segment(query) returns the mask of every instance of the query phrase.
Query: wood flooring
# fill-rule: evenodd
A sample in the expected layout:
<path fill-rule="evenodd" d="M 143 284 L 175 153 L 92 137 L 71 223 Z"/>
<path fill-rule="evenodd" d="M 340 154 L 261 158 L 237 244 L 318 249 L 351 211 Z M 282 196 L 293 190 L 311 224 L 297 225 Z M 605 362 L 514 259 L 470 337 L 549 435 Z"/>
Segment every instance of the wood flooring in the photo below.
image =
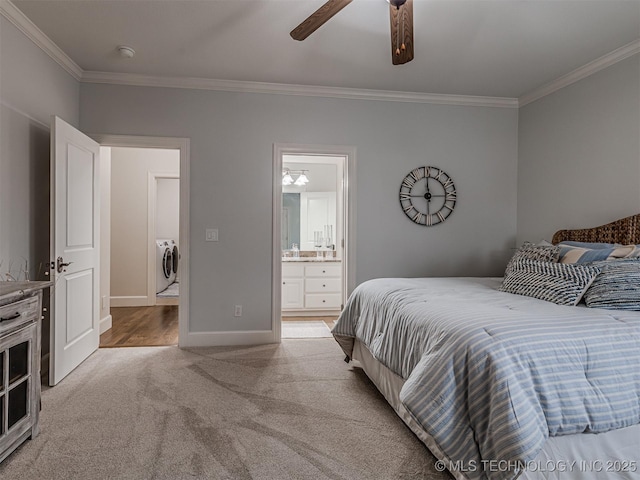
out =
<path fill-rule="evenodd" d="M 112 328 L 100 336 L 100 347 L 166 346 L 178 344 L 178 306 L 169 305 L 130 307 L 111 308 L 112 322 Z"/>
<path fill-rule="evenodd" d="M 130 307 L 111 308 L 112 322 L 112 328 L 100 336 L 100 348 L 148 346 L 165 346 L 178 344 L 178 306 L 170 305 L 160 305 L 156 306 Z M 332 329 L 338 316 L 301 316 L 295 317 L 287 316 L 282 317 L 282 321 L 324 321 L 327 326 Z"/>

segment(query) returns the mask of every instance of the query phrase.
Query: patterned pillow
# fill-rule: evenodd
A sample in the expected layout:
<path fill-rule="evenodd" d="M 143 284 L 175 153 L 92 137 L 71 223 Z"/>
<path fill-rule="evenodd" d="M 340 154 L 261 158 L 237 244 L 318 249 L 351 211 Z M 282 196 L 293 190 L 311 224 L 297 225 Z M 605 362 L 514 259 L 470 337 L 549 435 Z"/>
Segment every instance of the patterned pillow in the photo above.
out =
<path fill-rule="evenodd" d="M 524 258 L 520 258 L 513 263 L 511 271 L 507 273 L 499 290 L 505 292 L 528 296 L 562 305 L 577 305 L 584 294 L 600 271 L 599 268 L 589 265 L 568 264 L 531 260 Z"/>
<path fill-rule="evenodd" d="M 601 271 L 585 294 L 585 301 L 588 307 L 597 308 L 629 310 L 640 310 L 640 259 L 626 259 L 594 263 Z"/>
<path fill-rule="evenodd" d="M 604 246 L 607 244 L 598 244 L 603 246 L 592 248 L 572 245 L 568 243 L 562 242 L 559 244 L 560 250 L 559 262 L 564 263 L 588 263 L 609 260 L 627 258 L 634 258 L 640 256 L 640 248 L 635 245 L 614 245 Z"/>
<path fill-rule="evenodd" d="M 514 263 L 518 260 L 523 258 L 533 260 L 552 262 L 557 262 L 560 254 L 560 247 L 552 245 L 537 245 L 530 242 L 524 242 L 522 245 L 514 254 L 507 265 L 505 272 L 505 277 L 512 270 Z"/>

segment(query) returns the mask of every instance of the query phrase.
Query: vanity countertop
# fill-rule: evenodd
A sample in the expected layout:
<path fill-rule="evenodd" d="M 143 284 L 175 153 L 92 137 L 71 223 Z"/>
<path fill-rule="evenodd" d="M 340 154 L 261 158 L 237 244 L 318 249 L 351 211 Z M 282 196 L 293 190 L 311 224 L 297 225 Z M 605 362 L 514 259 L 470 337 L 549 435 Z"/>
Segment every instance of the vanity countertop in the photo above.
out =
<path fill-rule="evenodd" d="M 320 257 L 322 258 L 314 257 L 301 257 L 297 258 L 291 257 L 282 257 L 282 262 L 285 263 L 327 263 L 331 262 L 335 263 L 337 262 L 341 262 L 341 259 L 332 258 L 328 258 Z"/>

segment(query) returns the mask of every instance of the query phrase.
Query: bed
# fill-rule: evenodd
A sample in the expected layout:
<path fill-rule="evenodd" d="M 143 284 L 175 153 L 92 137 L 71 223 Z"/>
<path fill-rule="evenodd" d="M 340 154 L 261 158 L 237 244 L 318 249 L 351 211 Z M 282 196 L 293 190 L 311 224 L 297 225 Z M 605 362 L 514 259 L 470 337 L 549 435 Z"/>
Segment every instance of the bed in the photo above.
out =
<path fill-rule="evenodd" d="M 508 266 L 505 278 L 429 278 L 373 279 L 358 286 L 350 296 L 332 332 L 349 360 L 356 360 L 403 421 L 421 439 L 438 460 L 435 469 L 447 469 L 455 479 L 640 479 L 640 311 L 633 305 L 597 308 L 598 295 L 590 295 L 587 303 L 561 305 L 537 298 L 500 291 L 521 265 L 559 269 L 561 261 L 540 262 L 527 259 Z M 570 241 L 628 245 L 640 245 L 640 214 L 595 228 L 557 231 L 552 240 L 553 245 Z M 608 265 L 638 268 L 640 257 L 619 260 L 569 266 L 582 283 L 580 297 L 591 288 L 613 288 L 601 280 Z M 639 276 L 634 276 L 631 284 L 623 283 L 624 294 L 640 303 Z M 555 295 L 564 289 L 546 286 Z M 622 249 L 609 245 L 611 251 Z M 580 278 L 590 274 L 590 281 Z"/>

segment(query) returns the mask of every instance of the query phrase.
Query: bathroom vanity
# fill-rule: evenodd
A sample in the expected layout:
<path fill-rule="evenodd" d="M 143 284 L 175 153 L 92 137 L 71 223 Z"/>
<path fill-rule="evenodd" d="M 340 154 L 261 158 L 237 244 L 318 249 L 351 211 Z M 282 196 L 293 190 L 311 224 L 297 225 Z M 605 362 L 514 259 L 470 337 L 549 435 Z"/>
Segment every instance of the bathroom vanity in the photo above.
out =
<path fill-rule="evenodd" d="M 283 315 L 319 315 L 339 312 L 342 307 L 342 264 L 340 259 L 318 259 L 314 257 L 302 257 L 295 259 L 284 259 L 282 263 L 282 302 L 281 306 Z"/>
<path fill-rule="evenodd" d="M 42 300 L 42 291 L 50 286 L 52 282 L 15 282 L 0 282 L 0 463 L 25 440 L 37 436 L 39 428 L 40 394 L 41 390 L 40 367 Z"/>

